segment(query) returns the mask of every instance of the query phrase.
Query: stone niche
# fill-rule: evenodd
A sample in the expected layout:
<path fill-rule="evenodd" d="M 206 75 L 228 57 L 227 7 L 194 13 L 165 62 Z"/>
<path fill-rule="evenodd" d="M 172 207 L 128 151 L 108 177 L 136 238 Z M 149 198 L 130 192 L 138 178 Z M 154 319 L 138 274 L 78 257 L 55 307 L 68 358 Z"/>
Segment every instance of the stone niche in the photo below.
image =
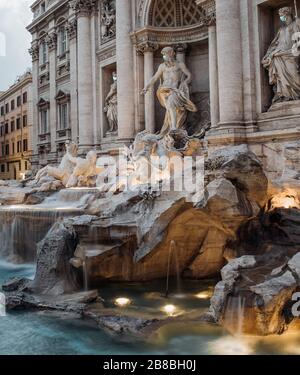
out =
<path fill-rule="evenodd" d="M 261 105 L 260 112 L 264 113 L 269 111 L 272 104 L 272 100 L 274 96 L 273 89 L 269 84 L 268 71 L 262 66 L 261 62 L 267 51 L 272 41 L 275 37 L 280 27 L 280 21 L 278 13 L 279 9 L 287 6 L 295 9 L 294 0 L 270 0 L 266 1 L 256 0 L 258 7 L 258 25 L 259 47 L 259 60 L 258 64 L 260 64 L 260 77 L 261 87 L 260 85 Z M 282 104 L 283 110 L 286 109 L 285 103 Z M 300 4 L 298 4 L 298 11 L 300 15 Z M 290 102 L 289 107 L 293 106 L 293 102 Z M 299 108 L 299 102 L 297 100 L 298 106 Z"/>
<path fill-rule="evenodd" d="M 106 98 L 110 90 L 111 86 L 113 82 L 112 78 L 113 72 L 117 72 L 117 68 L 116 63 L 112 63 L 110 64 L 105 66 L 101 68 L 101 73 L 102 81 L 101 90 L 102 112 L 101 110 L 102 122 L 103 125 L 102 130 L 103 136 L 106 138 L 111 138 L 113 135 L 109 133 L 108 132 L 109 127 L 106 113 L 104 111 Z"/>
<path fill-rule="evenodd" d="M 210 121 L 209 94 L 209 66 L 208 43 L 207 39 L 200 42 L 188 44 L 185 53 L 185 62 L 188 68 L 192 72 L 191 98 L 198 108 L 198 112 L 189 115 L 187 126 L 189 128 L 195 133 L 200 127 Z M 165 111 L 161 106 L 157 98 L 156 93 L 159 83 L 157 83 L 155 87 L 155 111 L 156 131 L 160 131 L 164 121 Z M 161 63 L 162 63 L 161 48 L 155 53 L 154 60 L 155 72 Z"/>

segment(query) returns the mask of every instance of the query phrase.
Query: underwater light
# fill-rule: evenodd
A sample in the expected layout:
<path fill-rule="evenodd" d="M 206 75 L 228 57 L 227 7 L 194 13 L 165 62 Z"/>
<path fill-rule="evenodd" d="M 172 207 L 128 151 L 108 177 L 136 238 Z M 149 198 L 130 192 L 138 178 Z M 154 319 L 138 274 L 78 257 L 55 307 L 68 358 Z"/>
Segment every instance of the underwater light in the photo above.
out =
<path fill-rule="evenodd" d="M 123 297 L 119 297 L 121 298 L 117 298 L 115 301 L 115 305 L 117 305 L 119 307 L 125 307 L 131 304 L 131 300 L 127 298 Z"/>
<path fill-rule="evenodd" d="M 173 305 L 165 305 L 163 308 L 163 310 L 167 315 L 172 316 L 173 316 L 176 311 L 176 307 Z"/>
<path fill-rule="evenodd" d="M 201 292 L 195 295 L 195 297 L 199 299 L 209 299 L 211 296 L 211 294 L 207 292 Z"/>

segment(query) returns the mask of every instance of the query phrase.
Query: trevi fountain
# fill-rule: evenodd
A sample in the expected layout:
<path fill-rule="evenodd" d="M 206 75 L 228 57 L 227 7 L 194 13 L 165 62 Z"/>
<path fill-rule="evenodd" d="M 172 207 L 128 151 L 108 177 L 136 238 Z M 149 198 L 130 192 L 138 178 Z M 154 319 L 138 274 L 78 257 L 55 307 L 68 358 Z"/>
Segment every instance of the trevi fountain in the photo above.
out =
<path fill-rule="evenodd" d="M 292 138 L 273 143 L 265 140 L 264 147 L 269 153 L 260 153 L 258 143 L 249 143 L 243 138 L 236 138 L 234 142 L 213 142 L 213 124 L 207 123 L 195 131 L 187 126 L 187 118 L 198 110 L 189 91 L 193 77 L 186 64 L 177 58 L 173 47 L 167 46 L 161 50 L 163 61 L 138 95 L 145 96 L 160 81 L 157 91 L 157 99 L 166 114 L 158 132 L 142 130 L 131 144 L 121 147 L 117 156 L 102 155 L 97 148 L 82 153 L 75 142 L 66 142 L 64 155 L 57 165 L 47 165 L 22 181 L 0 181 L 0 279 L 6 302 L 6 315 L 0 319 L 0 354 L 300 354 L 299 316 L 300 262 L 300 141 Z M 268 116 L 281 105 L 289 106 L 300 98 L 300 91 L 295 62 L 299 54 L 299 23 L 292 18 L 290 8 L 286 7 L 279 10 L 280 21 L 285 22 L 260 63 L 275 90 Z M 105 111 L 111 132 L 117 131 L 117 75 L 114 71 L 114 82 L 106 99 Z M 288 31 L 292 50 L 284 49 Z"/>

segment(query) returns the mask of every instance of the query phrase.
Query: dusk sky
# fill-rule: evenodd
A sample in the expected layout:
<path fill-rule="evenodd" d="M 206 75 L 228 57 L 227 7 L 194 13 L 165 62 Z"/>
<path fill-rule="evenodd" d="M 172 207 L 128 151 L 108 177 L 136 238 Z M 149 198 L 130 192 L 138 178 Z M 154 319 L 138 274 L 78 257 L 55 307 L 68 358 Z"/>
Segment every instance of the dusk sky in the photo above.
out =
<path fill-rule="evenodd" d="M 27 69 L 31 67 L 31 58 L 28 52 L 30 47 L 31 35 L 27 32 L 26 27 L 32 20 L 32 14 L 29 6 L 35 1 L 33 0 L 0 0 L 0 91 L 5 90 L 16 81 L 17 76 L 23 74 Z M 4 51 L 4 44 L 6 44 L 6 51 Z"/>

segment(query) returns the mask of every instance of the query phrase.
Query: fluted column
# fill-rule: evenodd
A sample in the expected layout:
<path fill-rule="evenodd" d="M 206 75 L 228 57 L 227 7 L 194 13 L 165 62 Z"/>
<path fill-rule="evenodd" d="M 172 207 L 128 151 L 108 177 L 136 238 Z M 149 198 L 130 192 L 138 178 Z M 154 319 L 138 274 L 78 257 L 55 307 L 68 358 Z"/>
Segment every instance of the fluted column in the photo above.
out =
<path fill-rule="evenodd" d="M 49 63 L 50 85 L 50 100 L 49 119 L 49 123 L 51 142 L 51 150 L 52 156 L 56 151 L 56 143 L 57 121 L 57 107 L 55 98 L 57 93 L 56 90 L 56 63 L 57 55 L 56 51 L 57 43 L 57 35 L 54 31 L 48 35 L 46 41 L 47 41 L 49 56 Z"/>
<path fill-rule="evenodd" d="M 216 0 L 216 13 L 217 35 L 218 65 L 220 117 L 220 127 L 231 129 L 241 126 L 243 121 L 243 82 L 241 42 L 240 6 L 240 0 Z"/>
<path fill-rule="evenodd" d="M 78 101 L 77 86 L 78 88 L 77 79 L 77 21 L 78 20 L 74 19 L 69 21 L 67 27 L 68 38 L 69 42 L 70 60 L 70 80 L 71 84 L 70 93 L 70 114 L 71 132 L 72 140 L 78 143 L 78 135 L 79 137 L 78 130 Z"/>
<path fill-rule="evenodd" d="M 38 156 L 38 152 L 39 130 L 39 114 L 37 105 L 38 101 L 38 88 L 39 66 L 39 47 L 37 43 L 33 43 L 31 48 L 30 48 L 29 52 L 32 58 L 32 106 L 33 104 L 32 113 L 32 125 L 33 123 L 32 135 L 33 153 L 32 164 L 33 170 L 37 168 L 39 163 Z"/>
<path fill-rule="evenodd" d="M 129 140 L 133 138 L 135 126 L 134 122 L 135 118 L 134 107 L 134 83 L 133 60 L 133 48 L 129 33 L 132 31 L 132 16 L 131 1 L 120 0 L 116 0 L 116 53 L 117 61 L 118 83 L 118 136 L 120 140 Z"/>
<path fill-rule="evenodd" d="M 77 16 L 77 30 L 78 66 L 78 115 L 79 147 L 81 151 L 85 151 L 92 147 L 93 143 L 93 90 L 92 67 L 91 27 L 91 22 L 90 18 L 94 5 L 94 0 L 77 0 L 72 4 Z"/>
<path fill-rule="evenodd" d="M 218 71 L 218 67 L 217 44 L 217 39 L 216 28 L 215 24 L 209 25 L 209 69 L 210 91 L 210 103 L 211 123 L 212 127 L 217 127 L 219 120 L 219 90 Z"/>

